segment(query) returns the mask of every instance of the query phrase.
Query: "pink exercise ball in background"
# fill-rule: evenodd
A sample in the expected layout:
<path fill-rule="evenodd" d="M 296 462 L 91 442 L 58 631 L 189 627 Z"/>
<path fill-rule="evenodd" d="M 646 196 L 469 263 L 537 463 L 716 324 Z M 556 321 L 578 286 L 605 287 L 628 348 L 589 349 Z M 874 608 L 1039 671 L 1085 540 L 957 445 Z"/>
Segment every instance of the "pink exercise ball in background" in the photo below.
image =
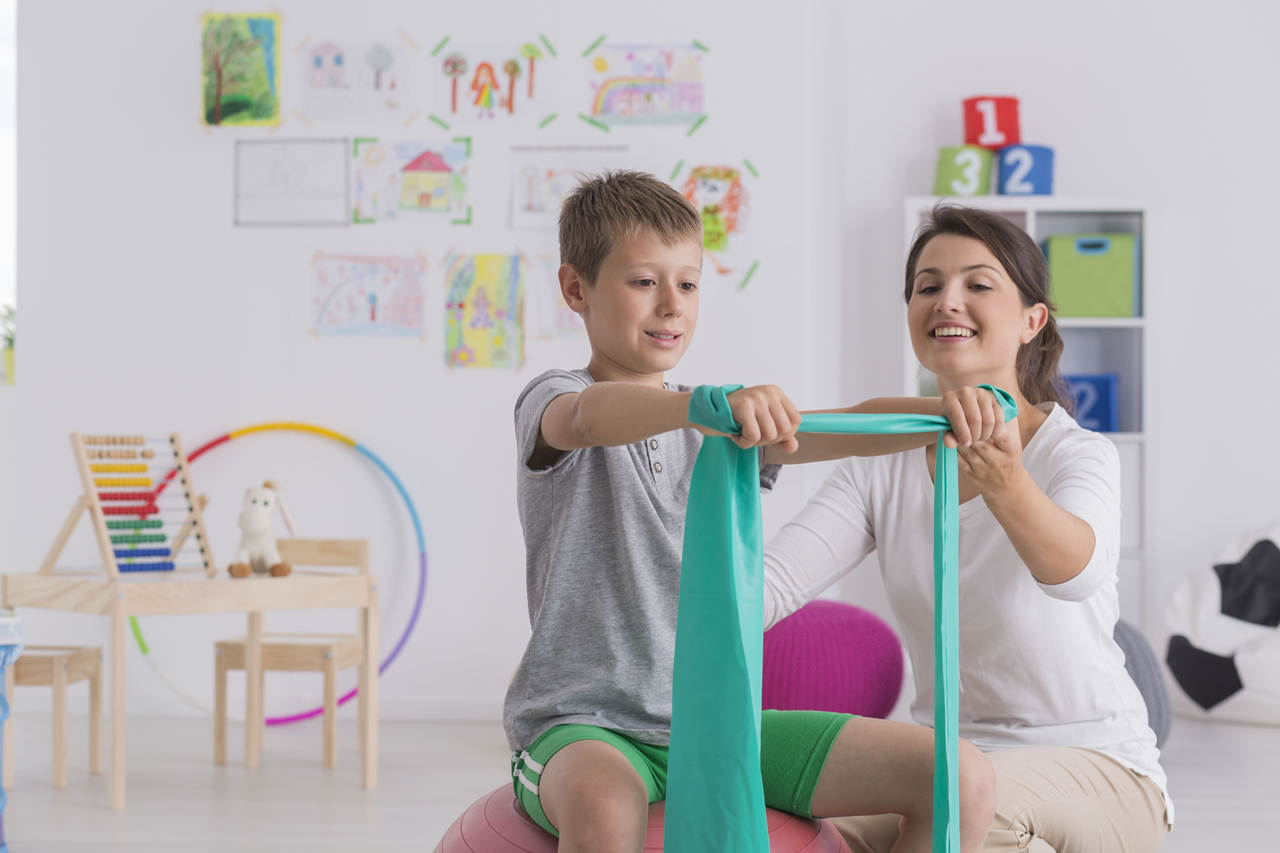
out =
<path fill-rule="evenodd" d="M 899 698 L 903 677 L 902 646 L 894 631 L 874 614 L 851 605 L 815 599 L 765 632 L 762 693 L 764 709 L 830 711 L 884 719 L 891 713 Z"/>
<path fill-rule="evenodd" d="M 557 853 L 558 840 L 538 826 L 517 806 L 511 785 L 507 784 L 479 799 L 453 824 L 435 849 L 434 853 Z M 833 825 L 826 821 L 804 819 L 768 808 L 767 817 L 771 853 L 850 853 L 849 849 Z M 663 850 L 664 801 L 651 805 L 643 853 L 659 853 Z"/>

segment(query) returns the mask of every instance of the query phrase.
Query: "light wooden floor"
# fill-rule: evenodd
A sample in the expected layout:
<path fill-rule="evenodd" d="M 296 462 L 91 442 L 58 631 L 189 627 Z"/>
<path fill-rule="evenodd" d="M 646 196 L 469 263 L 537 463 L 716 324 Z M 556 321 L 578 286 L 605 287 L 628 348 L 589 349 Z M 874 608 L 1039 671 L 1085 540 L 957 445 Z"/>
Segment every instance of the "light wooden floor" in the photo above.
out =
<path fill-rule="evenodd" d="M 231 727 L 231 764 L 217 769 L 211 763 L 211 724 L 197 720 L 135 718 L 129 722 L 129 807 L 121 813 L 107 809 L 106 777 L 89 777 L 86 768 L 86 737 L 82 718 L 71 719 L 69 788 L 55 791 L 50 785 L 48 719 L 23 716 L 16 752 L 16 784 L 4 816 L 8 838 L 13 853 L 77 851 L 172 851 L 279 851 L 283 842 L 310 851 L 431 851 L 451 821 L 477 796 L 507 781 L 508 753 L 500 727 L 494 724 L 383 723 L 380 789 L 372 793 L 360 790 L 354 724 L 341 724 L 338 770 L 321 770 L 319 721 L 268 732 L 262 769 L 250 773 L 238 765 L 241 728 Z M 1280 729 L 1210 724 L 1179 719 L 1165 754 L 1179 821 L 1164 850 L 1168 853 L 1275 853 L 1280 835 Z"/>

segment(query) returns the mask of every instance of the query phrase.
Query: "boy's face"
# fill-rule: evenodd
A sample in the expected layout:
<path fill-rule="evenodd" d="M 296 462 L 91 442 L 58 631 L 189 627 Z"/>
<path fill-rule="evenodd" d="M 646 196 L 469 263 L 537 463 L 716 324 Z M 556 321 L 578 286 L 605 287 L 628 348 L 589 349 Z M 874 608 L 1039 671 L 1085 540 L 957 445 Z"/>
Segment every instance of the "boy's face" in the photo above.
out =
<path fill-rule="evenodd" d="M 676 366 L 692 340 L 698 316 L 698 286 L 701 273 L 701 245 L 697 239 L 684 239 L 671 246 L 644 229 L 621 241 L 606 258 L 593 286 L 580 281 L 571 268 L 562 268 L 561 280 L 567 303 L 583 317 L 593 351 L 593 362 L 601 361 L 634 376 L 658 375 Z"/>

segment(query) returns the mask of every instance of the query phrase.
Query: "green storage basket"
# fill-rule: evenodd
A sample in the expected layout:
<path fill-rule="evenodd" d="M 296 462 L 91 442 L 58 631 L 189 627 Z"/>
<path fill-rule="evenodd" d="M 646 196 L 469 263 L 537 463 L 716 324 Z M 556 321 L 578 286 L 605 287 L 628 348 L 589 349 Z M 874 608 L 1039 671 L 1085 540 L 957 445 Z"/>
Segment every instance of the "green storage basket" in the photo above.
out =
<path fill-rule="evenodd" d="M 1056 305 L 1058 317 L 1141 317 L 1141 270 L 1139 237 L 1128 234 L 1069 234 L 1050 236 L 1044 247 L 1048 260 L 1050 280 L 1050 295 Z"/>

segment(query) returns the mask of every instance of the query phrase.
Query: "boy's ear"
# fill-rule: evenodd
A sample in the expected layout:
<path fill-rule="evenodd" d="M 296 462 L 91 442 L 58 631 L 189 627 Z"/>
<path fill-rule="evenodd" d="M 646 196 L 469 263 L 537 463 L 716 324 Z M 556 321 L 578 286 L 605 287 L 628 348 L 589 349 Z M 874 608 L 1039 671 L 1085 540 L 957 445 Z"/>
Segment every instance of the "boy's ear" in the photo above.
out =
<path fill-rule="evenodd" d="M 562 296 L 567 306 L 573 311 L 580 314 L 584 313 L 586 306 L 584 291 L 588 288 L 587 284 L 572 265 L 566 263 L 561 265 L 558 271 L 558 275 Z"/>

